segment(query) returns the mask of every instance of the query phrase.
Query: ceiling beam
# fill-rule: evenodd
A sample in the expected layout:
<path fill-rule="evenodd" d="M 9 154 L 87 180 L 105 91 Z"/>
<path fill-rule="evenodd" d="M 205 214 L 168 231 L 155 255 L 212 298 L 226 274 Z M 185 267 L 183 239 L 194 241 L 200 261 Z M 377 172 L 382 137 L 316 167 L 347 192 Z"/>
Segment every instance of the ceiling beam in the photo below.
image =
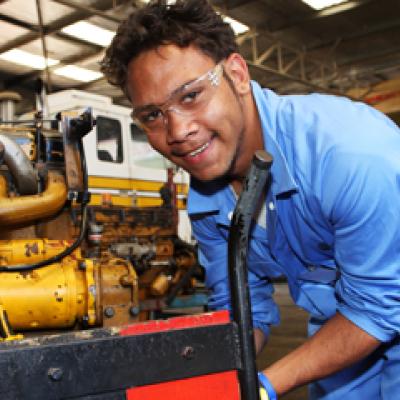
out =
<path fill-rule="evenodd" d="M 289 23 L 270 27 L 269 31 L 272 33 L 277 34 L 281 33 L 282 31 L 291 29 L 313 21 L 324 19 L 330 17 L 334 15 L 342 14 L 369 4 L 369 3 L 379 1 L 377 0 L 354 0 L 341 4 L 335 5 L 323 10 L 317 11 L 313 11 L 305 17 L 292 19 Z"/>
<path fill-rule="evenodd" d="M 2 21 L 25 29 L 35 31 L 39 31 L 39 29 L 37 25 L 31 24 L 27 22 L 23 21 L 2 13 L 0 13 L 0 21 Z"/>
<path fill-rule="evenodd" d="M 272 40 L 270 44 L 267 48 L 261 48 L 260 39 L 263 34 L 259 34 L 255 31 L 250 31 L 238 38 L 238 42 L 241 47 L 247 43 L 251 46 L 251 57 L 246 60 L 249 65 L 253 67 L 272 74 L 281 78 L 299 83 L 303 85 L 319 91 L 331 91 L 328 85 L 333 76 L 336 76 L 338 72 L 335 64 L 331 62 L 323 62 L 307 54 L 307 52 L 295 49 L 277 40 Z"/>
<path fill-rule="evenodd" d="M 7 15 L 0 13 L 0 20 L 19 27 L 29 30 L 34 31 L 39 33 L 39 27 L 35 24 L 28 23 Z M 101 47 L 94 44 L 72 36 L 66 34 L 61 31 L 48 34 L 57 37 L 72 44 L 78 44 L 90 46 L 95 47 Z M 46 34 L 46 27 L 44 27 L 44 31 Z"/>
<path fill-rule="evenodd" d="M 340 38 L 340 43 L 342 43 L 353 40 L 361 39 L 373 34 L 381 33 L 389 30 L 396 29 L 400 27 L 400 19 L 397 17 L 392 20 L 382 23 L 373 25 L 368 28 L 360 29 L 351 34 L 341 36 L 339 33 L 338 37 Z M 326 47 L 330 47 L 336 42 L 338 38 L 336 38 L 324 42 L 309 46 L 306 46 L 306 50 L 309 51 L 320 50 Z"/>
<path fill-rule="evenodd" d="M 92 13 L 88 11 L 76 11 L 64 17 L 58 19 L 45 27 L 44 34 L 47 35 L 57 32 L 63 28 L 80 20 L 90 17 Z M 0 47 L 0 53 L 2 53 L 21 46 L 40 38 L 40 32 L 35 31 L 22 35 L 15 39 L 10 41 L 6 44 Z M 112 8 L 112 4 L 110 5 L 110 0 L 98 0 L 95 4 L 95 8 L 103 11 Z"/>
<path fill-rule="evenodd" d="M 352 57 L 347 58 L 340 63 L 337 67 L 350 67 L 358 63 L 372 61 L 384 57 L 393 56 L 395 64 L 400 65 L 399 57 L 400 55 L 400 46 L 395 46 L 397 47 L 379 49 L 378 51 L 372 53 L 366 54 L 356 55 Z"/>
<path fill-rule="evenodd" d="M 105 12 L 92 7 L 86 6 L 83 5 L 71 0 L 52 0 L 52 1 L 75 9 L 83 12 L 87 12 L 93 15 L 99 16 L 105 19 L 118 23 L 122 21 L 120 18 L 110 15 Z M 128 1 L 124 1 L 121 3 L 125 3 Z M 115 8 L 115 5 L 112 7 Z"/>

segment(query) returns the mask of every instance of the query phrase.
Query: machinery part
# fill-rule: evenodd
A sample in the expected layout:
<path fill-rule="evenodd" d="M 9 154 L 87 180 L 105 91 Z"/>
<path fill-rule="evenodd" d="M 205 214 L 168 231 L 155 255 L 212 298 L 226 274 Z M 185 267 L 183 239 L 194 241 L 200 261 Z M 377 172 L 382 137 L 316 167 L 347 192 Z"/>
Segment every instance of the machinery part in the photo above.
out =
<path fill-rule="evenodd" d="M 7 313 L 2 305 L 0 303 L 0 342 L 3 341 L 19 340 L 23 338 L 23 336 L 19 334 L 16 335 L 14 334 L 8 319 Z"/>
<path fill-rule="evenodd" d="M 93 125 L 93 120 L 90 112 L 87 112 L 77 118 L 73 119 L 66 117 L 63 118 L 63 132 L 65 140 L 68 140 L 68 151 L 72 159 L 69 160 L 71 166 L 68 165 L 66 157 L 65 160 L 67 173 L 69 170 L 69 175 L 73 175 L 79 172 L 79 177 L 80 190 L 76 192 L 69 192 L 69 200 L 75 199 L 76 202 L 81 204 L 81 218 L 80 231 L 79 235 L 75 241 L 71 246 L 55 256 L 41 261 L 34 264 L 16 265 L 8 267 L 4 267 L 0 268 L 1 271 L 16 272 L 29 271 L 47 266 L 51 264 L 60 262 L 65 257 L 70 255 L 76 249 L 77 249 L 86 236 L 87 224 L 87 205 L 90 200 L 90 195 L 88 191 L 88 182 L 86 161 L 83 149 L 82 137 L 88 133 Z M 80 160 L 79 171 L 75 170 L 77 160 Z M 24 199 L 22 199 L 25 206 Z"/>
<path fill-rule="evenodd" d="M 248 174 L 243 184 L 243 189 L 238 200 L 233 214 L 228 241 L 228 254 L 229 276 L 233 317 L 238 326 L 238 330 L 243 367 L 239 372 L 239 376 L 242 398 L 248 400 L 259 400 L 259 393 L 257 373 L 255 362 L 255 352 L 251 308 L 248 285 L 246 258 L 247 254 L 249 230 L 253 214 L 260 200 L 261 194 L 265 187 L 269 177 L 269 170 L 272 163 L 272 156 L 260 149 L 255 155 Z"/>
<path fill-rule="evenodd" d="M 0 133 L 0 141 L 4 147 L 3 159 L 9 170 L 12 176 L 18 191 L 22 195 L 30 195 L 38 193 L 38 177 L 28 157 L 22 150 L 20 146 L 10 138 Z"/>
<path fill-rule="evenodd" d="M 88 234 L 88 241 L 90 245 L 99 246 L 101 243 L 102 238 L 103 226 L 98 224 L 92 223 L 90 225 L 89 223 Z"/>
<path fill-rule="evenodd" d="M 82 138 L 91 131 L 95 123 L 90 108 L 76 118 L 70 118 L 68 115 L 62 116 L 62 125 L 64 149 L 65 169 L 66 179 L 69 192 L 83 193 L 87 191 L 87 175 L 83 149 L 82 144 Z"/>
<path fill-rule="evenodd" d="M 140 258 L 144 256 L 149 253 L 156 255 L 157 251 L 157 247 L 155 243 L 151 242 L 144 243 L 134 242 L 128 243 L 115 243 L 110 246 L 110 251 L 114 253 L 120 257 L 130 257 L 134 256 L 136 258 Z"/>
<path fill-rule="evenodd" d="M 65 204 L 67 193 L 64 177 L 56 171 L 49 171 L 47 179 L 46 190 L 42 193 L 31 195 L 15 197 L 6 197 L 7 191 L 7 185 L 5 177 L 0 175 L 0 226 L 6 226 L 25 225 L 30 224 L 37 220 L 51 216 L 57 213 Z"/>
<path fill-rule="evenodd" d="M 150 286 L 150 293 L 155 296 L 161 296 L 165 294 L 168 290 L 170 284 L 170 280 L 166 274 L 162 272 L 153 280 L 153 281 Z"/>
<path fill-rule="evenodd" d="M 138 306 L 138 288 L 136 274 L 131 264 L 125 260 L 119 259 L 104 259 L 102 264 L 96 263 L 92 260 L 82 258 L 78 249 L 69 257 L 65 257 L 60 264 L 54 264 L 41 269 L 28 272 L 8 272 L 0 275 L 0 297 L 2 306 L 7 312 L 10 324 L 15 330 L 61 328 L 73 327 L 79 321 L 84 327 L 93 326 L 105 326 L 125 324 L 136 320 L 136 315 L 132 314 L 131 309 Z M 39 261 L 68 248 L 69 242 L 65 241 L 35 240 L 0 241 L 0 260 L 2 264 L 25 263 L 31 260 Z M 109 311 L 105 313 L 106 309 L 115 311 L 114 315 L 110 315 Z"/>
<path fill-rule="evenodd" d="M 173 221 L 173 225 L 175 229 L 175 233 L 177 233 L 178 221 L 178 206 L 177 189 L 176 184 L 173 182 L 174 172 L 173 168 L 168 168 L 167 173 L 167 186 L 169 189 L 171 195 L 170 200 L 170 206 L 172 214 Z"/>
<path fill-rule="evenodd" d="M 179 279 L 172 288 L 168 294 L 168 295 L 165 300 L 166 305 L 170 306 L 171 304 L 178 294 L 180 290 L 181 290 L 188 284 L 190 280 L 193 276 L 198 268 L 199 268 L 199 263 L 198 265 L 195 259 L 194 261 L 186 271 L 182 274 L 180 274 Z"/>
<path fill-rule="evenodd" d="M 15 239 L 8 241 L 0 241 L 0 266 L 12 265 L 29 262 L 32 263 L 40 261 L 46 258 L 52 257 L 61 251 L 69 247 L 71 243 L 68 241 L 59 241 L 44 239 Z"/>
<path fill-rule="evenodd" d="M 139 301 L 138 280 L 136 272 L 131 263 L 126 260 L 114 257 L 103 257 L 100 262 L 100 266 L 96 271 L 96 281 L 99 281 L 98 302 L 97 306 L 98 312 L 98 319 L 103 327 L 123 325 L 137 320 L 139 312 Z"/>
<path fill-rule="evenodd" d="M 89 326 L 93 326 L 97 323 L 95 308 L 95 284 L 93 276 L 93 264 L 92 260 L 86 260 L 86 270 L 81 270 L 77 265 L 77 261 L 70 257 L 66 257 L 61 264 L 50 266 L 24 274 L 18 273 L 3 273 L 0 282 L 0 297 L 4 307 L 7 311 L 10 323 L 14 330 L 65 328 L 73 327 L 77 321 L 83 321 Z"/>
<path fill-rule="evenodd" d="M 158 239 L 146 238 L 148 239 L 137 240 L 130 242 L 117 243 L 110 245 L 110 251 L 117 256 L 130 259 L 135 266 L 137 273 L 141 275 L 150 269 L 154 267 L 162 266 L 170 270 L 172 264 L 171 260 L 174 255 L 174 244 L 172 240 L 164 239 Z M 121 237 L 121 235 L 116 235 L 116 237 Z"/>
<path fill-rule="evenodd" d="M 113 244 L 127 243 L 129 245 L 133 243 L 140 243 L 142 246 L 142 238 L 152 239 L 157 238 L 169 238 L 174 237 L 174 230 L 172 226 L 171 214 L 170 210 L 162 207 L 145 207 L 141 208 L 131 207 L 107 206 L 91 206 L 89 214 L 89 224 L 99 225 L 94 229 L 99 230 L 100 225 L 102 227 L 101 234 L 101 250 L 108 250 Z M 124 257 L 129 256 L 129 248 L 123 248 L 119 249 L 120 246 L 115 246 L 115 254 Z M 131 240 L 135 237 L 135 241 Z"/>
<path fill-rule="evenodd" d="M 15 107 L 16 103 L 21 101 L 22 97 L 18 93 L 9 91 L 2 91 L 0 94 L 0 122 L 5 123 L 13 121 L 15 116 Z"/>

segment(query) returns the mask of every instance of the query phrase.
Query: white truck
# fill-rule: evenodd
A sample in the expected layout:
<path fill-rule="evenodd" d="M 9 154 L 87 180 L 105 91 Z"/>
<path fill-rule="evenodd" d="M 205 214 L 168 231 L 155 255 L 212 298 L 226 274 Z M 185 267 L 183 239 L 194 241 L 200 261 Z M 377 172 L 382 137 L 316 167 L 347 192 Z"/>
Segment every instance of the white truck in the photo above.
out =
<path fill-rule="evenodd" d="M 96 126 L 84 139 L 84 144 L 89 177 L 89 186 L 92 197 L 91 204 L 97 205 L 102 203 L 106 199 L 116 206 L 135 206 L 139 207 L 158 206 L 162 204 L 159 189 L 167 180 L 167 169 L 171 167 L 174 171 L 174 183 L 176 183 L 179 213 L 178 234 L 183 241 L 192 242 L 190 223 L 185 208 L 189 182 L 189 175 L 182 170 L 177 170 L 175 166 L 150 147 L 144 133 L 131 121 L 129 108 L 113 104 L 110 97 L 73 89 L 50 94 L 47 99 L 48 113 L 54 115 L 60 112 L 65 112 L 91 107 L 93 115 L 96 119 Z"/>

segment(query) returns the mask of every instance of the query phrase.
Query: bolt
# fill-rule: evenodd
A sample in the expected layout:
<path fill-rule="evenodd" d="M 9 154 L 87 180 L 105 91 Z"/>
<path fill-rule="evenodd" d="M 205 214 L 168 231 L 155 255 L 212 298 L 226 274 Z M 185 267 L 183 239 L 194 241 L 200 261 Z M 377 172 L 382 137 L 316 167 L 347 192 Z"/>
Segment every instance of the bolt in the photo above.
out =
<path fill-rule="evenodd" d="M 181 353 L 181 356 L 186 359 L 189 360 L 194 358 L 194 354 L 195 352 L 193 347 L 191 346 L 187 346 L 185 347 L 184 347 Z"/>
<path fill-rule="evenodd" d="M 86 329 L 87 328 L 89 327 L 89 317 L 88 315 L 84 315 L 82 318 L 82 328 Z"/>
<path fill-rule="evenodd" d="M 86 262 L 84 261 L 80 261 L 78 265 L 79 269 L 82 270 L 86 270 Z"/>
<path fill-rule="evenodd" d="M 104 310 L 104 315 L 108 318 L 112 318 L 115 314 L 114 308 L 112 307 L 106 307 Z"/>
<path fill-rule="evenodd" d="M 130 307 L 129 311 L 131 315 L 132 316 L 134 317 L 138 315 L 140 311 L 139 307 L 135 306 L 131 306 L 133 307 Z"/>
<path fill-rule="evenodd" d="M 54 367 L 52 367 L 48 369 L 48 374 L 49 378 L 53 381 L 61 381 L 63 376 L 63 372 L 62 368 Z"/>
<path fill-rule="evenodd" d="M 134 282 L 134 280 L 133 276 L 128 274 L 129 275 L 125 275 L 121 276 L 120 280 L 120 284 L 123 286 L 132 286 Z"/>

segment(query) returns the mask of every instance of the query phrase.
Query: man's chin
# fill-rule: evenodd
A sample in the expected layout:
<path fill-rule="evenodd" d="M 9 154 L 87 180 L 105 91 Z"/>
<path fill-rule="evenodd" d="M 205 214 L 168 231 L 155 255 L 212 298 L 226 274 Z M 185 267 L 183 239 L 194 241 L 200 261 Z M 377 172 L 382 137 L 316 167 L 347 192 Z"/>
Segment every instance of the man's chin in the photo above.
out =
<path fill-rule="evenodd" d="M 228 171 L 191 171 L 193 172 L 188 171 L 191 176 L 197 180 L 204 182 L 209 182 L 217 180 L 223 179 L 228 176 Z"/>

